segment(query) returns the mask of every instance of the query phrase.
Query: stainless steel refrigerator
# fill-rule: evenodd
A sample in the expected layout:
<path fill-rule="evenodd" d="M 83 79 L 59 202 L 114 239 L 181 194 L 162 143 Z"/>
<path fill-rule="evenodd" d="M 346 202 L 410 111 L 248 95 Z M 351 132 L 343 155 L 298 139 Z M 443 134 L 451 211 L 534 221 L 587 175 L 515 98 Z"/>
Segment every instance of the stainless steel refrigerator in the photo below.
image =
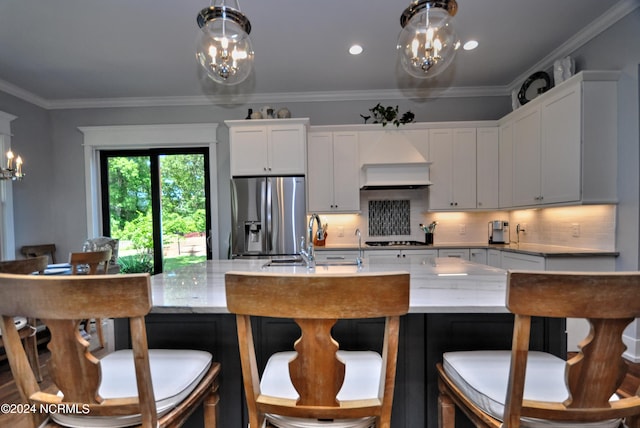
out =
<path fill-rule="evenodd" d="M 264 257 L 284 255 L 288 256 L 298 254 L 300 249 L 300 238 L 306 235 L 306 207 L 305 178 L 300 175 L 290 177 L 239 177 L 231 179 L 232 223 L 231 246 L 231 257 L 236 258 Z"/>

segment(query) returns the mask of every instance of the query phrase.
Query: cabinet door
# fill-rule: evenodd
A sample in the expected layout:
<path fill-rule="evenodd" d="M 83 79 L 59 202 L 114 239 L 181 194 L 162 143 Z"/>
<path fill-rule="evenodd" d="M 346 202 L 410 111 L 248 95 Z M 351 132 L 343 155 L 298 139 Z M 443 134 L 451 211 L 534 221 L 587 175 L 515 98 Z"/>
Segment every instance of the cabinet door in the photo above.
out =
<path fill-rule="evenodd" d="M 497 128 L 479 128 L 477 131 L 477 157 L 476 161 L 477 169 L 476 173 L 477 179 L 477 201 L 476 206 L 480 209 L 493 209 L 498 208 L 499 204 L 499 141 Z"/>
<path fill-rule="evenodd" d="M 334 200 L 333 198 L 334 211 L 341 212 L 356 212 L 360 210 L 359 187 L 358 152 L 358 137 L 356 133 L 342 133 L 336 132 L 333 136 L 333 188 Z"/>
<path fill-rule="evenodd" d="M 513 206 L 535 205 L 541 203 L 540 178 L 540 110 L 537 106 L 536 108 L 515 119 L 513 125 L 513 146 L 514 150 L 513 163 Z"/>
<path fill-rule="evenodd" d="M 425 259 L 437 257 L 438 253 L 437 250 L 401 250 L 400 254 L 400 258 L 404 260 L 408 260 L 410 264 L 411 263 L 424 263 Z"/>
<path fill-rule="evenodd" d="M 545 258 L 541 256 L 536 256 L 525 254 L 520 254 L 503 251 L 501 253 L 501 268 L 507 270 L 509 269 L 524 270 L 545 271 Z"/>
<path fill-rule="evenodd" d="M 487 254 L 487 264 L 492 267 L 501 268 L 501 251 L 493 249 L 488 249 Z"/>
<path fill-rule="evenodd" d="M 476 208 L 476 128 L 453 129 L 453 174 L 452 178 L 453 182 L 453 204 L 456 209 L 467 209 Z"/>
<path fill-rule="evenodd" d="M 434 210 L 453 209 L 452 195 L 453 191 L 453 159 L 452 155 L 453 137 L 452 129 L 432 129 L 429 133 L 429 159 L 432 163 L 430 166 L 430 179 L 433 183 L 429 188 L 429 208 Z"/>
<path fill-rule="evenodd" d="M 360 210 L 359 195 L 359 173 L 357 163 L 358 149 L 357 136 L 356 132 L 350 133 L 314 132 L 309 134 L 307 179 L 308 193 L 307 199 L 309 212 L 356 212 Z"/>
<path fill-rule="evenodd" d="M 470 256 L 469 260 L 473 262 L 486 265 L 488 261 L 487 249 L 470 249 L 469 252 Z"/>
<path fill-rule="evenodd" d="M 308 212 L 323 212 L 330 211 L 333 206 L 333 137 L 331 132 L 314 132 L 309 134 L 308 149 L 307 187 L 308 189 L 307 195 L 308 207 Z"/>
<path fill-rule="evenodd" d="M 579 201 L 581 197 L 581 110 L 580 85 L 574 85 L 556 95 L 542 105 L 541 118 L 542 139 L 541 146 L 541 187 L 542 203 L 550 203 Z"/>
<path fill-rule="evenodd" d="M 458 258 L 464 260 L 470 260 L 470 249 L 438 249 L 438 257 L 449 258 Z"/>
<path fill-rule="evenodd" d="M 269 142 L 268 161 L 269 174 L 276 175 L 299 174 L 304 176 L 306 169 L 306 135 L 304 125 L 273 125 L 268 128 L 269 135 L 268 142 Z"/>
<path fill-rule="evenodd" d="M 231 164 L 230 168 L 232 176 L 255 175 L 268 174 L 268 161 L 267 128 L 262 126 L 256 127 L 245 127 L 230 130 L 230 154 Z"/>
<path fill-rule="evenodd" d="M 315 250 L 316 261 L 329 262 L 334 262 L 355 261 L 359 254 L 357 250 Z"/>
<path fill-rule="evenodd" d="M 437 250 L 366 250 L 366 259 L 372 264 L 404 264 L 421 263 L 427 258 L 437 257 Z"/>
<path fill-rule="evenodd" d="M 507 122 L 500 127 L 499 146 L 499 207 L 504 208 L 513 206 L 513 126 L 512 122 Z"/>
<path fill-rule="evenodd" d="M 429 132 L 429 149 L 431 165 L 430 170 L 430 177 L 433 184 L 429 187 L 429 208 L 435 210 L 455 210 L 476 208 L 476 128 L 462 128 L 458 129 L 434 129 Z"/>

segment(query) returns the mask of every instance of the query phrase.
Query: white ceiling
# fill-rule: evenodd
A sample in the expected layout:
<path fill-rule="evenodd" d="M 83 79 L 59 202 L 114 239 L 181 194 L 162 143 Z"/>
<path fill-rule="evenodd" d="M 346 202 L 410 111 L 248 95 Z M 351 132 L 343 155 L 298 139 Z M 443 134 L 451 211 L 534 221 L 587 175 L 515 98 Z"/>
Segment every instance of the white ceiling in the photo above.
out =
<path fill-rule="evenodd" d="M 430 80 L 411 80 L 398 66 L 395 48 L 400 28 L 399 17 L 410 1 L 349 0 L 242 0 L 239 6 L 251 21 L 256 69 L 247 81 L 237 86 L 222 88 L 204 78 L 195 59 L 196 14 L 210 2 L 195 0 L 58 0 L 52 1 L 0 0 L 0 89 L 49 108 L 69 106 L 145 102 L 163 104 L 214 102 L 246 96 L 278 96 L 291 99 L 364 98 L 373 94 L 399 94 L 408 97 L 453 93 L 470 94 L 505 93 L 532 72 L 550 66 L 555 59 L 572 51 L 638 5 L 638 0 L 458 0 L 459 10 L 455 20 L 461 40 L 477 39 L 481 45 L 473 52 L 460 51 L 451 67 L 442 75 Z M 357 42 L 365 47 L 360 56 L 348 55 L 349 45 Z"/>

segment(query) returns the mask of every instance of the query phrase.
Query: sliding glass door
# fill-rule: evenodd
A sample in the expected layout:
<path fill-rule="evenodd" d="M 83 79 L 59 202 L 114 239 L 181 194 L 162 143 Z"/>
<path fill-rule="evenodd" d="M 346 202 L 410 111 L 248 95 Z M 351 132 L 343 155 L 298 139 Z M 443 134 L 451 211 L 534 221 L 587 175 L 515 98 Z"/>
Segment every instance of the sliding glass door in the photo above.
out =
<path fill-rule="evenodd" d="M 103 230 L 104 234 L 120 240 L 119 263 L 123 272 L 145 272 L 158 273 L 171 270 L 186 264 L 199 262 L 212 257 L 209 242 L 210 221 L 208 147 L 187 149 L 165 149 L 110 151 L 100 151 Z"/>

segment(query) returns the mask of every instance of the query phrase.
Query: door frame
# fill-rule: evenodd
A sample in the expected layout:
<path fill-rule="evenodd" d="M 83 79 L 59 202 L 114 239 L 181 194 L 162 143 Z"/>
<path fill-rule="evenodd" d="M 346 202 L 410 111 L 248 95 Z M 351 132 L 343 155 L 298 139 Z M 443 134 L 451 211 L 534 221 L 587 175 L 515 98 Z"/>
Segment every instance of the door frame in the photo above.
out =
<path fill-rule="evenodd" d="M 183 148 L 192 147 L 209 147 L 209 168 L 210 172 L 209 193 L 210 197 L 211 229 L 210 234 L 212 259 L 219 259 L 219 234 L 217 158 L 217 123 L 197 123 L 193 124 L 128 125 L 78 127 L 84 136 L 85 183 L 87 222 L 87 237 L 93 237 L 102 236 L 102 220 L 100 174 L 100 150 L 120 150 L 149 149 L 167 147 Z"/>
<path fill-rule="evenodd" d="M 102 233 L 112 237 L 110 226 L 109 187 L 109 173 L 108 160 L 112 158 L 145 157 L 149 159 L 151 208 L 153 221 L 152 234 L 154 244 L 153 248 L 154 274 L 161 273 L 164 269 L 164 263 L 158 263 L 164 261 L 163 251 L 162 216 L 162 206 L 160 157 L 166 155 L 170 156 L 177 155 L 202 155 L 208 163 L 209 152 L 206 147 L 158 147 L 150 149 L 105 150 L 100 152 L 100 164 L 101 190 L 100 194 L 102 206 Z M 211 216 L 208 210 L 212 207 L 205 207 L 208 214 L 206 221 L 206 259 L 212 257 L 213 243 L 209 236 L 211 229 Z M 211 172 L 205 163 L 204 189 L 207 202 L 211 200 L 210 189 L 209 185 Z"/>

